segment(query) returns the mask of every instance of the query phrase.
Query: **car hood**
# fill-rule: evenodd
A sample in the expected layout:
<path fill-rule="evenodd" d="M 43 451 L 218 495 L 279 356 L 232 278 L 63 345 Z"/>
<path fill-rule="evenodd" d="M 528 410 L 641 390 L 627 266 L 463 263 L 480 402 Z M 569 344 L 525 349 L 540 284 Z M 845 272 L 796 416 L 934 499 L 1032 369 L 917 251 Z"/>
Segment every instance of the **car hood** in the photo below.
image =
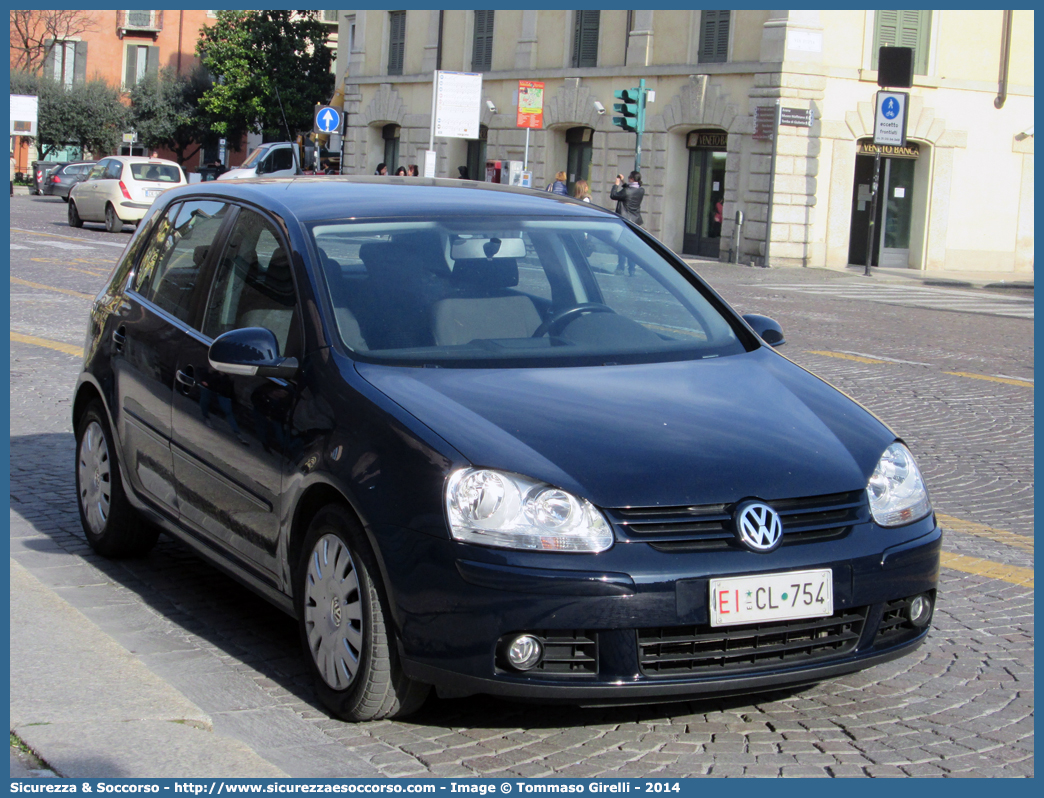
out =
<path fill-rule="evenodd" d="M 356 363 L 360 375 L 448 442 L 474 465 L 518 472 L 572 491 L 603 507 L 644 507 L 731 502 L 754 496 L 768 501 L 864 489 L 883 450 L 896 438 L 879 420 L 843 394 L 773 351 L 765 348 L 719 359 L 651 364 L 566 368 L 445 369 L 405 368 Z"/>

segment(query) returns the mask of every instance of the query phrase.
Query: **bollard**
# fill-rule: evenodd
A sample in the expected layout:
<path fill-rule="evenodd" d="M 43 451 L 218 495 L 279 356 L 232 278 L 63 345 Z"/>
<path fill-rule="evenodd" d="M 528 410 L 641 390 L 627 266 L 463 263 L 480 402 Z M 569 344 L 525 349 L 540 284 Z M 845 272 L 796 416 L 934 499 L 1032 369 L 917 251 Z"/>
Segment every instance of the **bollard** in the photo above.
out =
<path fill-rule="evenodd" d="M 739 259 L 739 247 L 742 236 L 741 232 L 744 219 L 744 214 L 742 210 L 737 210 L 735 214 L 735 222 L 732 239 L 732 244 L 730 252 L 730 263 L 738 263 Z"/>

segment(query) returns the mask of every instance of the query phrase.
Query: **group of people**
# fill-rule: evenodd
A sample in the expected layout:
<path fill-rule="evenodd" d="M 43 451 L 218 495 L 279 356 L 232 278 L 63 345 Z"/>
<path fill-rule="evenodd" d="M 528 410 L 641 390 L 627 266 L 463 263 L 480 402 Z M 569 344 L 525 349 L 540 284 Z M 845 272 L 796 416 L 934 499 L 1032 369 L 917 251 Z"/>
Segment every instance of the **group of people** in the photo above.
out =
<path fill-rule="evenodd" d="M 419 167 L 415 163 L 408 166 L 399 166 L 395 171 L 394 176 L 401 177 L 419 177 Z M 386 163 L 382 162 L 377 165 L 374 175 L 378 176 L 388 176 L 388 171 Z"/>
<path fill-rule="evenodd" d="M 642 187 L 640 171 L 632 171 L 625 180 L 623 174 L 618 174 L 610 191 L 610 199 L 616 201 L 615 213 L 639 226 L 644 225 L 640 207 L 646 190 Z M 547 186 L 546 191 L 568 197 L 567 176 L 566 171 L 559 171 L 552 183 Z M 580 179 L 575 182 L 573 197 L 591 203 L 591 189 L 586 180 Z M 636 267 L 635 261 L 620 255 L 615 273 L 634 275 Z"/>

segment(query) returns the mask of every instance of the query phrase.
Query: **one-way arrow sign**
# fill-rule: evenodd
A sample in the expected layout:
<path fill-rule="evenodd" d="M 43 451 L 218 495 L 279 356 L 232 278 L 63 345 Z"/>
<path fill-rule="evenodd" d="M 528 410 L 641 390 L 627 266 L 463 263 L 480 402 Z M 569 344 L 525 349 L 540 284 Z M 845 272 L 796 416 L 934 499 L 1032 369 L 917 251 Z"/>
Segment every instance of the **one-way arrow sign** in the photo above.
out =
<path fill-rule="evenodd" d="M 314 118 L 314 131 L 318 133 L 322 133 L 326 134 L 338 132 L 340 128 L 341 120 L 341 115 L 339 111 L 329 106 L 318 106 Z"/>

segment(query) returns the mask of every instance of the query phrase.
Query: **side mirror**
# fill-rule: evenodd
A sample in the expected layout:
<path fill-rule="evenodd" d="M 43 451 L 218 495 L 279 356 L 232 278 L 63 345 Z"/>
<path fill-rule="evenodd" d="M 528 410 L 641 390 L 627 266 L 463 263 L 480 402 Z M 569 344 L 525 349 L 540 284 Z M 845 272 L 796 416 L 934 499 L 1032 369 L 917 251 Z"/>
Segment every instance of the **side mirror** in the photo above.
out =
<path fill-rule="evenodd" d="M 742 317 L 753 329 L 765 343 L 776 348 L 786 343 L 780 325 L 774 320 L 768 317 L 754 314 L 747 314 Z"/>
<path fill-rule="evenodd" d="M 271 377 L 289 379 L 295 377 L 299 366 L 296 358 L 279 357 L 278 343 L 273 332 L 265 328 L 251 327 L 229 331 L 215 339 L 209 349 L 208 357 L 211 368 L 219 372 L 230 374 L 248 376 Z"/>
<path fill-rule="evenodd" d="M 266 159 L 261 159 L 258 163 L 255 169 L 257 175 L 261 175 L 265 173 L 266 167 Z"/>

